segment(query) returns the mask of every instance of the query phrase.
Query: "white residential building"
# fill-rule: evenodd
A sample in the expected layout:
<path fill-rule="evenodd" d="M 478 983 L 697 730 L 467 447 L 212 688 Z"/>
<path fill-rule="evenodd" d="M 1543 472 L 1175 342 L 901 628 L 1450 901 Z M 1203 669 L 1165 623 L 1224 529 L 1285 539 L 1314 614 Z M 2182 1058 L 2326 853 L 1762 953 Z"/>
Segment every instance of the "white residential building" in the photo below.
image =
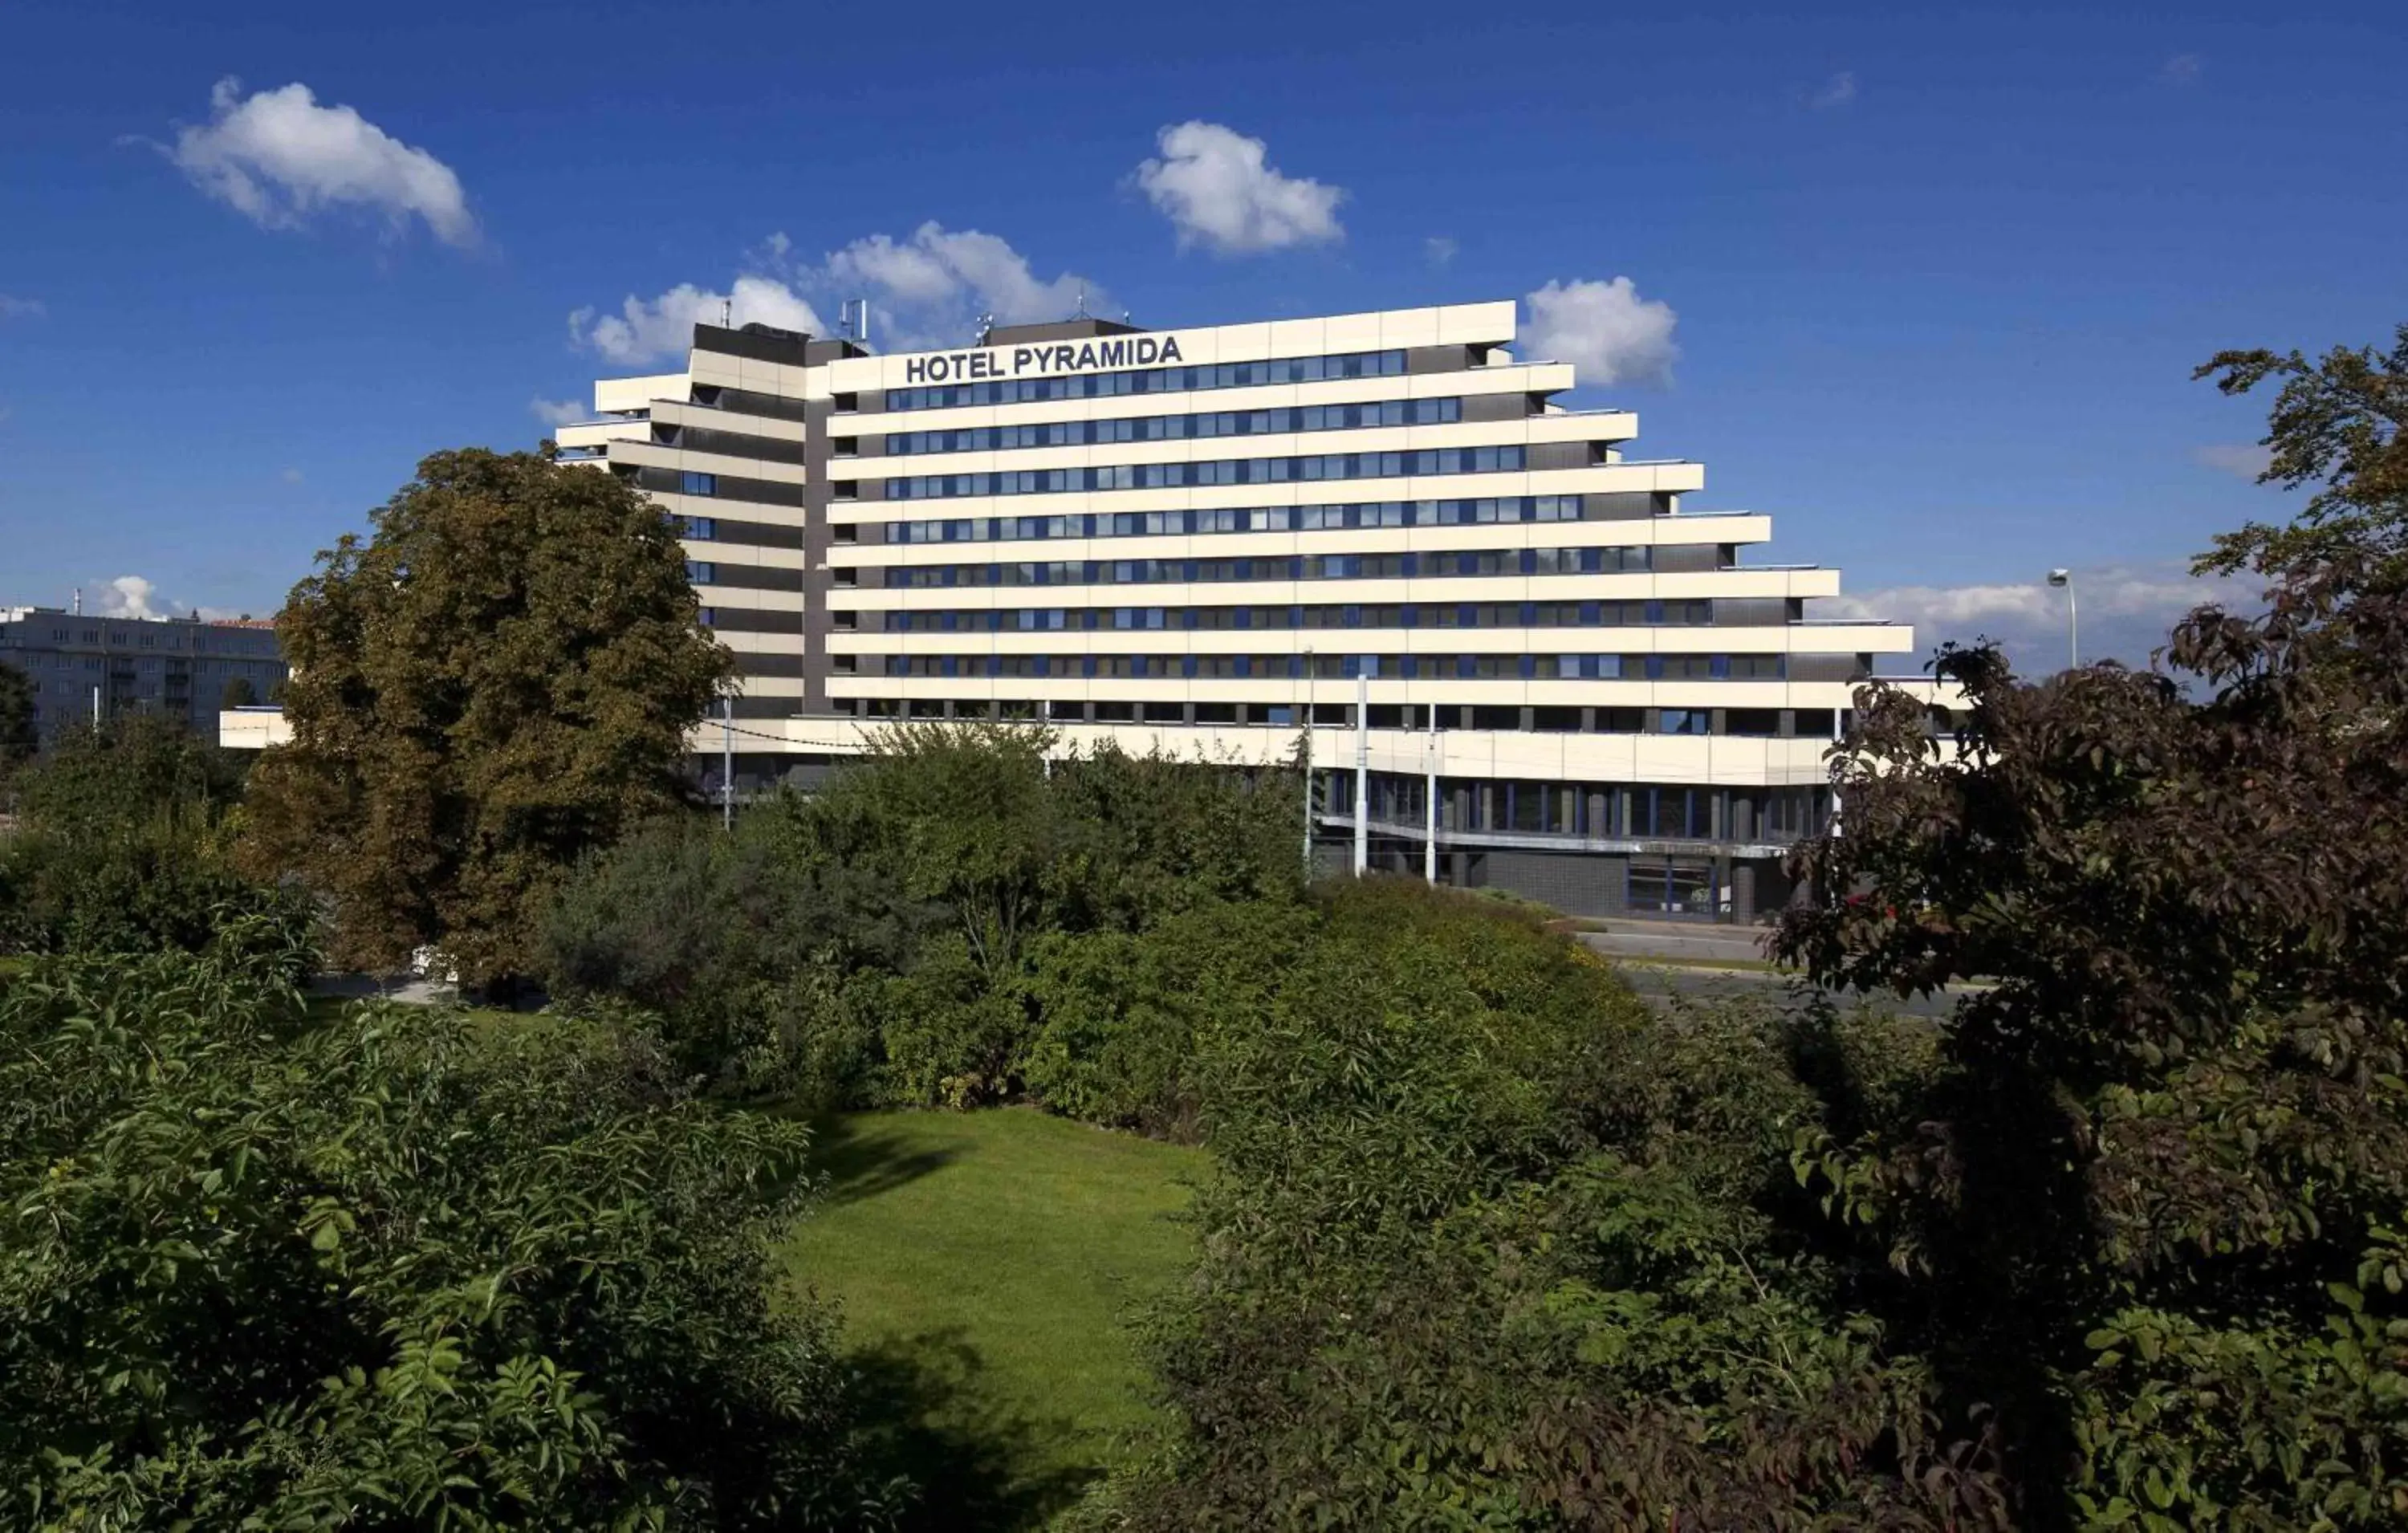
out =
<path fill-rule="evenodd" d="M 1860 680 L 1914 645 L 1907 626 L 1811 619 L 1807 604 L 1839 591 L 1835 570 L 1742 561 L 1771 535 L 1769 517 L 1684 509 L 1704 482 L 1698 464 L 1629 456 L 1636 415 L 1555 403 L 1576 381 L 1570 365 L 1513 355 L 1515 306 L 1499 302 L 1157 332 L 1094 319 L 996 329 L 962 351 L 871 355 L 849 340 L 699 325 L 684 372 L 597 382 L 595 421 L 560 429 L 562 454 L 628 477 L 681 519 L 707 621 L 738 655 L 745 681 L 732 710 L 739 784 L 818 775 L 884 719 L 1004 716 L 1050 720 L 1068 741 L 1248 764 L 1289 760 L 1309 710 L 1322 826 L 1336 857 L 1354 837 L 1358 752 L 1369 788 L 1368 840 L 1374 865 L 1422 870 L 1434 771 L 1440 877 L 1512 888 L 1571 910 L 1751 918 L 1785 896 L 1781 852 L 1829 813 L 1823 759 Z M 695 741 L 714 757 L 725 736 L 714 723 Z"/>

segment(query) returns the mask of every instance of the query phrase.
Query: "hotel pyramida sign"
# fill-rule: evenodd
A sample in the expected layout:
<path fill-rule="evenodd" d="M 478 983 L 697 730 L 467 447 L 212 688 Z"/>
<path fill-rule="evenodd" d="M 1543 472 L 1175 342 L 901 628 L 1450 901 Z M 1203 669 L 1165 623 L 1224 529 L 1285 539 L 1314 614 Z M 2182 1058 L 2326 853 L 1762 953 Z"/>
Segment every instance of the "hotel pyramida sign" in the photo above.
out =
<path fill-rule="evenodd" d="M 1071 373 L 1175 365 L 1183 360 L 1177 337 L 1169 336 L 1137 335 L 1071 342 L 990 348 L 911 357 L 905 361 L 905 381 L 915 384 L 1015 378 L 1030 374 Z"/>

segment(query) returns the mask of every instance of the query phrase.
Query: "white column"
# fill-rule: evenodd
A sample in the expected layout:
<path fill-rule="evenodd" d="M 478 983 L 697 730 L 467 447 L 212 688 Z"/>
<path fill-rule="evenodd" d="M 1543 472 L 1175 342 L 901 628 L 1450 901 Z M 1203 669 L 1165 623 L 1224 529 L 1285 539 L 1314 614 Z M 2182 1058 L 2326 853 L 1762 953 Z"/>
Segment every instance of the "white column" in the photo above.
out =
<path fill-rule="evenodd" d="M 1305 875 L 1308 881 L 1313 876 L 1313 774 L 1314 770 L 1313 708 L 1314 690 L 1312 650 L 1306 648 L 1304 654 L 1308 695 L 1303 723 L 1304 791 L 1303 795 L 1303 846 Z"/>
<path fill-rule="evenodd" d="M 1432 705 L 1429 709 L 1426 779 L 1426 833 L 1425 869 L 1426 882 L 1433 886 L 1437 883 L 1437 843 L 1440 820 L 1439 799 L 1440 782 L 1440 734 L 1436 708 Z"/>
<path fill-rule="evenodd" d="M 1357 753 L 1355 782 L 1354 870 L 1358 879 L 1368 870 L 1368 759 L 1369 755 L 1368 698 L 1369 676 L 1358 668 L 1356 710 L 1357 725 Z"/>

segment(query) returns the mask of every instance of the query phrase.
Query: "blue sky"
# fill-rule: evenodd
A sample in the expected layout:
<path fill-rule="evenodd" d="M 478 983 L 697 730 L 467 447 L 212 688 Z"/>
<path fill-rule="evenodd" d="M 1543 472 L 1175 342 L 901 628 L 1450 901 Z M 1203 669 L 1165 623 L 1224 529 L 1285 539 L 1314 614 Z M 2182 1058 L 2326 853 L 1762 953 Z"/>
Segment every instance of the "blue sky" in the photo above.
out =
<path fill-rule="evenodd" d="M 7 22 L 12 78 L 0 114 L 0 605 L 137 576 L 151 608 L 265 611 L 433 448 L 530 445 L 543 431 L 533 403 L 583 398 L 596 374 L 640 370 L 645 329 L 677 291 L 782 294 L 830 318 L 845 292 L 872 292 L 884 333 L 953 338 L 981 308 L 1045 307 L 1078 288 L 1158 326 L 1500 297 L 1594 282 L 1582 345 L 1627 374 L 1582 396 L 1641 412 L 1643 454 L 1704 460 L 1707 506 L 1772 512 L 1777 538 L 1758 558 L 1842 565 L 1851 592 L 1942 634 L 1986 630 L 2053 659 L 2057 609 L 2033 581 L 2051 564 L 2078 569 L 2094 647 L 2133 654 L 2186 595 L 2176 572 L 2212 532 L 2286 507 L 2243 474 L 2264 411 L 2187 379 L 2220 346 L 2367 343 L 2408 318 L 2407 31 L 2392 4 L 2028 8 L 1682 7 L 1677 16 L 1449 5 L 820 8 L 790 4 L 219 7 L 19 1 Z M 1228 130 L 1173 147 L 1162 132 L 1193 122 Z"/>

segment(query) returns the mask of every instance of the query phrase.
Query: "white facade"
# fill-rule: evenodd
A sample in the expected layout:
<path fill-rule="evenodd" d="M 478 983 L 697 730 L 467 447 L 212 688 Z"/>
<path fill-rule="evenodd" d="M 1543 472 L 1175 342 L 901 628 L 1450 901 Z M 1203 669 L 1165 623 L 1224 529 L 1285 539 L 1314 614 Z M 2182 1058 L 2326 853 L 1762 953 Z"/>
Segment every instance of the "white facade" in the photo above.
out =
<path fill-rule="evenodd" d="M 733 723 L 743 780 L 853 753 L 882 720 L 994 715 L 1051 720 L 1069 741 L 1255 765 L 1289 759 L 1309 709 L 1315 763 L 1341 767 L 1326 788 L 1326 823 L 1340 838 L 1353 822 L 1353 766 L 1364 752 L 1382 859 L 1419 869 L 1426 772 L 1441 779 L 1439 847 L 1459 881 L 1513 883 L 1570 909 L 1745 916 L 1780 895 L 1779 850 L 1827 814 L 1823 758 L 1861 679 L 1914 646 L 1901 624 L 1813 622 L 1807 604 L 1839 591 L 1836 571 L 1742 561 L 1771 535 L 1768 517 L 1684 509 L 1704 480 L 1700 465 L 1634 457 L 1635 414 L 1560 408 L 1571 366 L 1513 355 L 1514 305 L 1504 302 L 1147 333 L 1088 320 L 1002 330 L 957 351 L 871 356 L 846 341 L 700 326 L 685 372 L 596 383 L 596 420 L 557 433 L 563 453 L 629 476 L 681 519 L 708 620 L 738 654 L 746 677 Z M 695 741 L 714 753 L 726 737 L 714 723 Z"/>

